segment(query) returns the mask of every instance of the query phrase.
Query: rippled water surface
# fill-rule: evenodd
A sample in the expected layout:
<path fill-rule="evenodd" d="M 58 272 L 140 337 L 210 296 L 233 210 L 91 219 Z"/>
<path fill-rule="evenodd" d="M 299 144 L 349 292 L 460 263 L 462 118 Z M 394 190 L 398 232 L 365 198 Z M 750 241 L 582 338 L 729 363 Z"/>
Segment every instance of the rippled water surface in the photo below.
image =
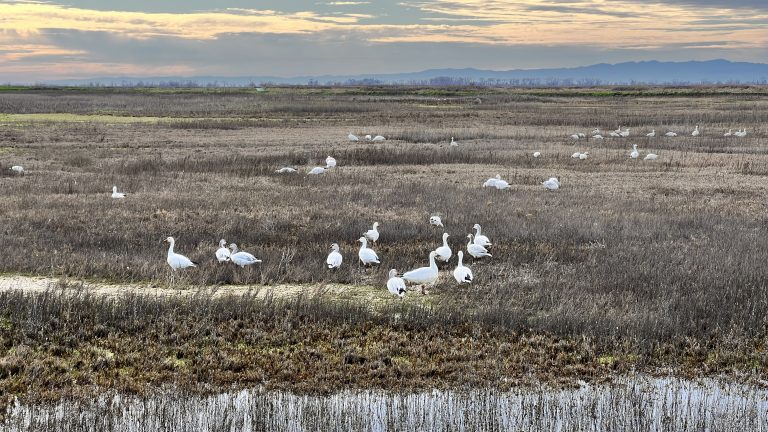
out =
<path fill-rule="evenodd" d="M 621 379 L 609 385 L 583 385 L 577 389 L 557 390 L 545 387 L 520 389 L 504 392 L 494 390 L 438 391 L 404 394 L 379 391 L 344 392 L 328 396 L 304 396 L 253 389 L 200 397 L 167 390 L 146 398 L 130 397 L 117 394 L 103 395 L 90 402 L 64 402 L 51 406 L 27 406 L 16 404 L 10 408 L 2 430 L 69 431 L 254 431 L 273 430 L 296 431 L 325 431 L 450 430 L 463 431 L 490 430 L 494 431 L 537 430 L 600 431 L 608 430 L 693 431 L 768 431 L 768 391 L 754 387 L 725 383 L 715 380 L 689 381 L 667 378 L 634 377 Z"/>

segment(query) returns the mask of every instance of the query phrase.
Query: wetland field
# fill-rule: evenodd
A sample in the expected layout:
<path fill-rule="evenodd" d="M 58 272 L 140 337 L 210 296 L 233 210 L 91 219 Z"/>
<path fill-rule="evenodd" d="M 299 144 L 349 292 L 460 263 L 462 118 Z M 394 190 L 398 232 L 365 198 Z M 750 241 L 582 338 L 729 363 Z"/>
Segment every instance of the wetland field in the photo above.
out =
<path fill-rule="evenodd" d="M 216 89 L 0 88 L 0 430 L 211 430 L 767 430 L 768 309 L 768 87 L 733 87 L 615 87 L 559 89 L 420 88 L 416 87 Z M 454 255 L 426 295 L 412 285 L 402 300 L 386 291 L 387 274 L 424 266 L 446 232 Z M 464 260 L 474 273 L 473 283 L 459 286 L 451 273 L 475 223 L 492 242 L 490 258 Z M 217 261 L 214 254 L 222 237 L 263 260 L 245 268 Z M 364 269 L 357 259 L 360 235 L 380 222 L 376 251 L 382 264 Z M 177 251 L 200 264 L 171 274 L 164 238 L 175 237 Z M 344 259 L 340 269 L 327 270 L 325 260 L 331 244 L 337 242 Z M 305 175 L 312 167 L 324 166 L 327 155 L 338 162 L 323 175 Z M 482 186 L 498 174 L 510 184 L 506 190 Z M 541 182 L 557 176 L 561 188 L 548 192 Z M 433 215 L 441 216 L 444 228 L 429 225 Z M 128 197 L 111 199 L 113 184 Z M 616 129 L 629 131 L 627 138 L 608 135 Z M 277 174 L 281 167 L 296 167 L 297 173 Z M 386 137 L 378 143 L 364 139 L 367 134 Z M 745 128 L 744 138 L 723 134 Z M 636 143 L 641 157 L 628 157 Z M 597 127 L 604 139 L 590 138 Z"/>

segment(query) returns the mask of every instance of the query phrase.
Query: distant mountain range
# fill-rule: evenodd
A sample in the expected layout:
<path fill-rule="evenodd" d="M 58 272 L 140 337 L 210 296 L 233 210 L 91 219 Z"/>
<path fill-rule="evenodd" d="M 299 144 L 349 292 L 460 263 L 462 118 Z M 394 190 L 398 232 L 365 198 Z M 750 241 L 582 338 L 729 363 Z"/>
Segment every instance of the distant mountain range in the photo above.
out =
<path fill-rule="evenodd" d="M 284 84 L 288 85 L 379 84 L 383 85 L 394 84 L 466 85 L 470 84 L 524 86 L 543 86 L 649 84 L 704 84 L 751 83 L 768 84 L 768 64 L 712 60 L 707 61 L 665 62 L 653 61 L 629 62 L 614 64 L 597 64 L 589 66 L 568 68 L 495 71 L 469 68 L 463 69 L 431 69 L 420 72 L 354 75 L 330 75 L 287 77 L 265 76 L 237 76 L 233 77 L 217 76 L 107 77 L 45 81 L 41 84 L 62 85 L 82 85 L 123 86 L 149 85 L 182 86 L 193 84 L 199 86 L 251 86 Z"/>

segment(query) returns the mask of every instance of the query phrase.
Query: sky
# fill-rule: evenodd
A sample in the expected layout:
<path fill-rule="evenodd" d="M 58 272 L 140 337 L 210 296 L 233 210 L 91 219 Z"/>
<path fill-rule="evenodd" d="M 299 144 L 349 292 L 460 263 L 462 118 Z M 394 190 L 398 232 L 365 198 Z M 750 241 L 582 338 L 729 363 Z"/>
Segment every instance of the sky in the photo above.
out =
<path fill-rule="evenodd" d="M 269 76 L 344 75 L 409 72 L 435 68 L 523 69 L 576 66 L 646 60 L 678 61 L 717 59 L 768 63 L 768 0 L 380 0 L 358 1 L 287 0 L 128 0 L 0 0 L 0 82 L 30 82 L 69 78 L 133 76 Z"/>

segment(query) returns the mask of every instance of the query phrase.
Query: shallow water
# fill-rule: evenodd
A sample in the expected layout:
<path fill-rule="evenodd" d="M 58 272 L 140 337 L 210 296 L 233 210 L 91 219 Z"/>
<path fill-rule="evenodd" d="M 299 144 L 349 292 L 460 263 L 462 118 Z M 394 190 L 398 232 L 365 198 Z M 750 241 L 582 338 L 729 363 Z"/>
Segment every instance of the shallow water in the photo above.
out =
<path fill-rule="evenodd" d="M 642 376 L 621 379 L 609 385 L 583 385 L 577 389 L 557 390 L 546 387 L 517 389 L 506 392 L 494 390 L 444 391 L 403 394 L 380 391 L 349 391 L 327 396 L 304 396 L 254 389 L 229 392 L 203 397 L 183 394 L 167 390 L 146 398 L 128 397 L 117 394 L 103 395 L 90 402 L 64 402 L 51 406 L 27 406 L 16 404 L 9 409 L 7 420 L 0 429 L 4 431 L 161 431 L 373 431 L 403 430 L 500 431 L 558 430 L 577 431 L 768 431 L 768 391 L 754 387 L 726 383 L 715 380 L 689 381 L 670 378 L 653 378 Z"/>

